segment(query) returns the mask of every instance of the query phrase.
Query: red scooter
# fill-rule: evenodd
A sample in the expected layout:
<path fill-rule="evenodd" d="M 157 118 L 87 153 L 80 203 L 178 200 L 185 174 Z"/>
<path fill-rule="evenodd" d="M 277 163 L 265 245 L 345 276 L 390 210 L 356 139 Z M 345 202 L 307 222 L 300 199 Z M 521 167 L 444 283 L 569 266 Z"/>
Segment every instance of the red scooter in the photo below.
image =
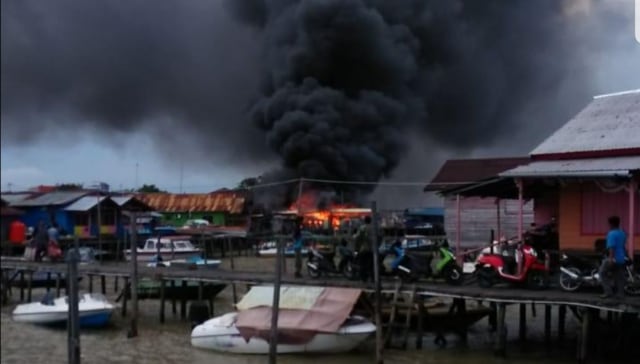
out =
<path fill-rule="evenodd" d="M 484 254 L 476 261 L 476 273 L 480 287 L 487 288 L 500 281 L 526 285 L 531 288 L 540 289 L 548 288 L 549 282 L 549 278 L 548 257 L 546 256 L 544 261 L 540 260 L 535 250 L 530 246 L 526 244 L 519 244 L 515 251 L 515 256 L 507 256 L 496 254 Z"/>

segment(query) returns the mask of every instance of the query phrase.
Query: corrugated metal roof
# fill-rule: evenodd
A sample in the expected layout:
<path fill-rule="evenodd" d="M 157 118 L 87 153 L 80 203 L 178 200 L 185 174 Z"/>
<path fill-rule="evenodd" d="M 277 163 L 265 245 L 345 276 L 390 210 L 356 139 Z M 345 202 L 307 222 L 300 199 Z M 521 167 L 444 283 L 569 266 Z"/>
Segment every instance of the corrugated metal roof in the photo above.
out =
<path fill-rule="evenodd" d="M 438 191 L 468 184 L 488 178 L 497 176 L 499 173 L 520 165 L 526 164 L 530 161 L 530 157 L 510 157 L 508 158 L 455 159 L 446 161 L 432 180 L 424 189 L 426 191 Z"/>
<path fill-rule="evenodd" d="M 120 206 L 122 206 L 132 199 L 135 196 L 112 196 L 111 198 L 114 202 Z"/>
<path fill-rule="evenodd" d="M 84 191 L 57 191 L 48 193 L 32 198 L 20 201 L 13 204 L 14 206 L 25 207 L 50 206 L 51 205 L 61 205 L 68 204 L 88 194 L 88 192 Z"/>
<path fill-rule="evenodd" d="M 520 166 L 500 174 L 503 177 L 591 177 L 628 176 L 631 172 L 640 170 L 640 156 L 629 156 L 627 157 L 563 160 L 545 161 L 536 161 L 524 166 Z"/>
<path fill-rule="evenodd" d="M 141 194 L 136 197 L 159 212 L 227 212 L 233 214 L 240 214 L 244 211 L 245 198 L 244 194 L 236 192 L 218 192 L 220 193 L 200 194 L 181 194 L 159 193 L 151 193 Z"/>
<path fill-rule="evenodd" d="M 585 108 L 532 151 L 531 155 L 556 154 L 640 148 L 640 89 L 632 92 L 614 94 L 596 98 Z"/>
<path fill-rule="evenodd" d="M 79 199 L 64 209 L 67 211 L 87 211 L 96 206 L 98 202 L 98 196 L 84 196 Z M 102 196 L 99 199 L 100 203 L 108 197 Z"/>
<path fill-rule="evenodd" d="M 9 205 L 13 205 L 16 203 L 29 198 L 35 194 L 29 193 L 9 193 L 7 194 L 2 194 L 1 196 L 2 200 L 6 201 Z"/>

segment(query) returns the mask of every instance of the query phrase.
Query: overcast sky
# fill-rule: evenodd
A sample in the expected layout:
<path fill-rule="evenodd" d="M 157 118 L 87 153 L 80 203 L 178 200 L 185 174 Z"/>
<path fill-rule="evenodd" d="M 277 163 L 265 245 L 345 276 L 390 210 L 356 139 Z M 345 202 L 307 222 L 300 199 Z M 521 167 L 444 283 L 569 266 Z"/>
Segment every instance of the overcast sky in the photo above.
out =
<path fill-rule="evenodd" d="M 279 165 L 288 157 L 265 141 L 274 131 L 261 132 L 248 121 L 247 111 L 260 91 L 259 79 L 279 76 L 264 70 L 263 52 L 275 33 L 268 23 L 257 26 L 216 1 L 162 2 L 139 1 L 121 2 L 34 1 L 2 0 L 2 111 L 1 178 L 2 190 L 22 190 L 39 184 L 108 182 L 112 189 L 129 188 L 150 182 L 173 192 L 207 192 L 223 187 L 233 187 L 243 178 L 258 175 Z M 406 132 L 401 139 L 407 146 L 390 178 L 397 181 L 426 181 L 446 159 L 457 157 L 515 155 L 527 154 L 535 145 L 588 103 L 591 95 L 640 88 L 640 45 L 633 39 L 632 0 L 567 0 L 563 15 L 577 34 L 598 29 L 597 35 L 552 34 L 557 45 L 573 37 L 583 42 L 550 54 L 524 44 L 511 55 L 535 59 L 525 69 L 534 84 L 537 66 L 542 84 L 523 91 L 517 109 L 506 114 L 518 122 L 497 124 L 494 133 L 489 117 L 478 130 L 471 128 L 473 134 L 485 133 L 487 137 L 467 137 L 458 130 L 431 126 L 427 134 Z M 415 205 L 429 202 L 415 197 L 421 190 L 414 187 L 411 200 Z M 458 147 L 452 135 L 468 145 Z M 493 64 L 491 72 L 500 72 L 501 68 Z M 491 102 L 503 102 L 498 94 Z M 274 16 L 277 25 L 285 21 Z M 539 44 L 553 43 L 543 38 Z"/>

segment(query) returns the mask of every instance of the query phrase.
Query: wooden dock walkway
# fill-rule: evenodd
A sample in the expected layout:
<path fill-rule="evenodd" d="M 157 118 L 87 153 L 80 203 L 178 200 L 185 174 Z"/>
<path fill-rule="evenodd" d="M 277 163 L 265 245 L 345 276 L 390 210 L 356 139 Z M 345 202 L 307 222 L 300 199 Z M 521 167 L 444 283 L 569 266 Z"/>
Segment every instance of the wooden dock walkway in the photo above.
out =
<path fill-rule="evenodd" d="M 470 284 L 454 286 L 436 282 L 416 282 L 415 287 L 418 294 L 423 295 L 511 304 L 517 303 L 526 304 L 561 305 L 602 310 L 603 311 L 627 313 L 640 313 L 640 297 L 625 297 L 622 301 L 604 300 L 594 293 L 582 292 L 566 292 L 554 289 L 534 290 L 497 286 L 489 289 Z M 253 285 L 262 284 L 272 284 L 275 279 L 275 272 L 233 271 L 223 269 L 209 270 L 202 269 L 152 268 L 140 264 L 138 268 L 139 277 L 160 280 L 182 280 L 187 281 Z M 291 274 L 283 274 L 281 284 L 288 285 L 323 286 L 361 288 L 365 290 L 373 290 L 373 283 L 366 284 L 358 281 L 352 281 L 337 277 L 317 278 L 296 278 Z M 2 257 L 0 261 L 0 266 L 3 271 L 12 270 L 21 270 L 30 272 L 41 271 L 56 273 L 66 273 L 67 265 L 63 263 L 34 262 Z M 97 264 L 78 265 L 79 275 L 85 275 L 130 278 L 130 263 L 109 263 Z M 382 279 L 382 290 L 394 292 L 396 280 L 391 278 Z"/>

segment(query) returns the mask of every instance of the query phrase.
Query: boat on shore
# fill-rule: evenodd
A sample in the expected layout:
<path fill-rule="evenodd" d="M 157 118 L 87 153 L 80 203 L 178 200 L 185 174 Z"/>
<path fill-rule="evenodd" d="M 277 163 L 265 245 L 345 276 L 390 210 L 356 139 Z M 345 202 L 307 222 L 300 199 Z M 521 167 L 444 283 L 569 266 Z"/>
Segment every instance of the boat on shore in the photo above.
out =
<path fill-rule="evenodd" d="M 362 293 L 361 289 L 325 287 L 281 287 L 278 317 L 277 354 L 300 353 L 340 353 L 350 351 L 362 343 L 376 330 L 376 326 L 366 318 L 351 314 Z M 193 329 L 191 335 L 191 346 L 223 352 L 245 354 L 269 354 L 269 343 L 271 324 L 271 307 L 274 291 L 273 286 L 254 286 L 236 306 L 238 312 L 233 312 L 207 320 Z"/>
<path fill-rule="evenodd" d="M 39 302 L 35 302 L 18 305 L 11 314 L 14 321 L 44 325 L 62 325 L 68 322 L 69 306 L 68 297 L 53 298 L 49 293 Z M 106 326 L 110 320 L 114 307 L 106 298 L 104 295 L 95 293 L 86 293 L 79 296 L 79 321 L 80 327 L 92 327 L 94 328 Z"/>
<path fill-rule="evenodd" d="M 273 240 L 268 242 L 262 243 L 259 247 L 256 254 L 260 257 L 275 257 L 277 253 L 277 244 Z M 284 248 L 284 257 L 294 257 L 295 253 L 292 243 L 288 243 Z M 301 252 L 305 257 L 308 253 L 308 247 L 302 247 Z"/>
<path fill-rule="evenodd" d="M 269 354 L 269 342 L 267 338 L 253 337 L 247 341 L 243 338 L 235 324 L 237 317 L 237 312 L 232 312 L 209 320 L 193 329 L 191 337 L 191 342 L 193 346 L 222 352 L 248 354 Z M 298 353 L 338 353 L 351 351 L 359 345 L 372 333 L 376 330 L 375 325 L 363 317 L 357 316 L 350 316 L 335 333 L 318 333 L 309 342 L 297 344 L 293 343 L 287 344 L 277 344 L 277 354 Z"/>
<path fill-rule="evenodd" d="M 191 242 L 189 236 L 166 236 L 164 237 L 148 238 L 142 248 L 137 247 L 137 261 L 144 262 L 148 262 L 156 259 L 159 254 L 161 257 L 162 261 L 167 261 L 179 259 L 187 259 L 196 256 L 201 256 L 202 250 L 194 246 Z M 123 251 L 127 261 L 131 261 L 132 258 L 131 249 L 126 249 Z"/>

